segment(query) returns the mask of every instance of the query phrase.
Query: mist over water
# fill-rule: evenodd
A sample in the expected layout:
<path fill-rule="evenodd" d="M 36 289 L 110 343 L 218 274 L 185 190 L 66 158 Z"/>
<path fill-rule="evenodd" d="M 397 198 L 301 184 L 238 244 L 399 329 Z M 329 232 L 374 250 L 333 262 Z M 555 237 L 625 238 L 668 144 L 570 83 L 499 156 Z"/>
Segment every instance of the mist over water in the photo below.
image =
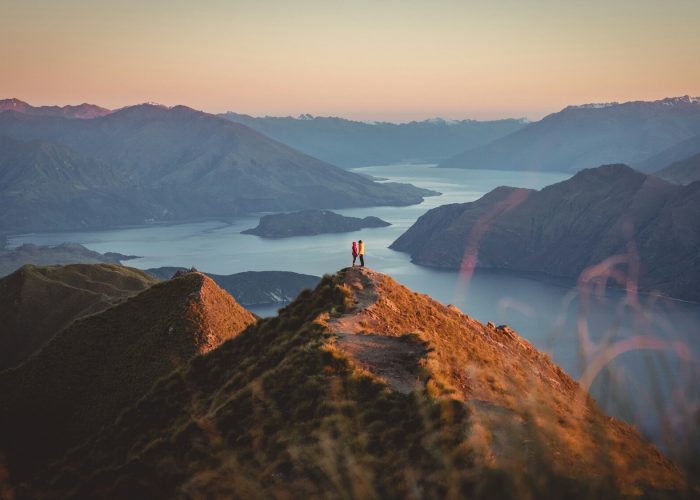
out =
<path fill-rule="evenodd" d="M 406 254 L 389 250 L 388 246 L 429 209 L 445 204 L 472 201 L 499 185 L 538 188 L 567 179 L 570 174 L 447 169 L 436 169 L 429 165 L 407 164 L 358 168 L 355 172 L 436 190 L 444 194 L 426 199 L 422 204 L 408 207 L 383 207 L 337 210 L 341 214 L 360 217 L 377 216 L 393 225 L 351 233 L 272 239 L 240 234 L 242 230 L 257 226 L 258 217 L 246 217 L 233 220 L 161 224 L 101 231 L 28 234 L 10 238 L 10 246 L 31 243 L 50 245 L 73 241 L 100 252 L 117 252 L 142 256 L 125 264 L 142 269 L 164 266 L 194 266 L 203 271 L 220 274 L 265 270 L 285 270 L 317 275 L 334 272 L 351 264 L 350 243 L 359 239 L 366 241 L 366 264 L 418 292 L 426 293 L 445 304 L 452 303 L 477 320 L 509 325 L 576 378 L 587 377 L 592 383 L 590 390 L 605 411 L 635 424 L 661 448 L 673 451 L 696 429 L 688 427 L 700 397 L 697 381 L 697 360 L 700 356 L 700 305 L 640 294 L 638 304 L 620 290 L 597 291 L 582 301 L 582 291 L 570 282 L 491 271 L 477 271 L 467 284 L 461 281 L 458 272 L 432 269 L 414 265 Z M 585 335 L 600 349 L 583 360 L 580 339 Z M 274 314 L 278 306 L 252 308 L 259 315 Z M 592 371 L 593 361 L 608 360 L 598 370 Z"/>

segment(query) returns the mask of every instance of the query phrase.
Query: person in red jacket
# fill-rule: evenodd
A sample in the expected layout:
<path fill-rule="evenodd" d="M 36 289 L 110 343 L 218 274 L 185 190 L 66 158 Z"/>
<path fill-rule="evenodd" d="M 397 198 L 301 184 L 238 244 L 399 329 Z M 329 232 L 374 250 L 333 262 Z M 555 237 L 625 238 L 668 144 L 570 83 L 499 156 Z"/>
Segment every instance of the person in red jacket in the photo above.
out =
<path fill-rule="evenodd" d="M 356 261 L 358 255 L 357 244 L 354 240 L 352 243 L 352 256 L 353 258 L 352 265 L 354 268 Z"/>

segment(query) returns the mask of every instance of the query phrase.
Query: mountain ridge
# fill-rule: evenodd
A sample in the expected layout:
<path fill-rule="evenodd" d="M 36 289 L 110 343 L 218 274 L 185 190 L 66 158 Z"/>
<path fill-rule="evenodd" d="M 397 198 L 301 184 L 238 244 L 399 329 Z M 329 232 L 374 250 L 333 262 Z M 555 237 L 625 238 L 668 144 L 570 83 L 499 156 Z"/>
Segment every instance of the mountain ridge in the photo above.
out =
<path fill-rule="evenodd" d="M 0 277 L 0 324 L 4 325 L 0 339 L 0 371 L 18 365 L 39 349 L 53 336 L 77 318 L 105 310 L 139 293 L 157 282 L 144 272 L 134 269 L 108 264 L 89 265 L 73 264 L 66 266 L 39 267 L 26 264 L 8 276 Z"/>
<path fill-rule="evenodd" d="M 700 208 L 699 183 L 679 187 L 656 177 L 638 172 L 624 165 L 610 165 L 581 171 L 570 179 L 544 188 L 539 191 L 500 187 L 474 202 L 443 206 L 429 211 L 391 245 L 393 249 L 410 253 L 414 262 L 425 265 L 471 271 L 475 267 L 501 269 L 577 279 L 584 271 L 609 262 L 616 256 L 628 281 L 622 282 L 611 273 L 608 277 L 619 286 L 658 291 L 677 298 L 700 301 L 695 281 L 700 274 L 700 263 L 696 259 L 700 233 L 693 212 Z"/>
<path fill-rule="evenodd" d="M 324 496 L 350 492 L 352 496 L 403 496 L 416 489 L 428 497 L 457 495 L 487 498 L 540 495 L 577 497 L 674 494 L 683 488 L 683 480 L 673 465 L 631 427 L 604 415 L 572 379 L 506 326 L 483 325 L 451 307 L 411 291 L 386 276 L 367 269 L 347 268 L 325 277 L 315 290 L 304 292 L 277 317 L 262 320 L 207 355 L 198 357 L 155 383 L 149 393 L 110 424 L 35 477 L 22 493 L 37 495 L 42 492 L 81 497 L 99 494 L 109 496 L 274 496 L 281 494 Z M 396 361 L 412 361 L 397 368 Z"/>
<path fill-rule="evenodd" d="M 455 154 L 470 146 L 480 145 L 522 127 L 525 122 L 521 119 L 509 119 L 488 121 L 432 119 L 402 123 L 378 122 L 361 122 L 333 116 L 314 116 L 306 114 L 298 117 L 255 117 L 248 115 L 229 112 L 218 115 L 244 124 L 280 141 L 316 157 L 345 168 L 403 162 L 436 162 Z"/>
<path fill-rule="evenodd" d="M 23 182 L 31 180 L 30 160 L 7 162 L 7 167 L 21 172 L 23 176 L 8 176 L 0 186 L 1 213 L 8 214 L 2 222 L 6 231 L 101 227 L 108 225 L 143 223 L 147 220 L 182 220 L 205 217 L 232 217 L 253 212 L 385 205 L 402 205 L 418 203 L 426 196 L 437 193 L 403 184 L 375 182 L 316 159 L 271 139 L 243 125 L 182 106 L 168 108 L 144 104 L 122 109 L 92 120 L 76 120 L 50 116 L 32 116 L 11 111 L 0 113 L 0 135 L 8 136 L 14 147 L 1 149 L 11 156 L 13 150 L 42 149 L 40 141 L 62 144 L 50 151 L 73 151 L 71 162 L 49 157 L 43 163 L 61 166 L 59 181 L 51 178 L 30 189 L 20 189 Z M 84 190 L 75 188 L 78 179 L 74 165 L 80 158 L 88 162 L 83 170 L 97 176 L 96 185 Z M 43 190 L 51 197 L 44 201 Z"/>
<path fill-rule="evenodd" d="M 91 119 L 111 113 L 111 110 L 93 104 L 85 103 L 77 105 L 53 106 L 40 106 L 36 107 L 29 104 L 16 98 L 0 99 L 0 112 L 7 111 L 15 111 L 27 114 L 47 116 L 59 116 L 76 119 Z"/>
<path fill-rule="evenodd" d="M 189 273 L 178 278 L 151 286 L 141 293 L 102 312 L 79 318 L 55 336 L 38 351 L 18 367 L 0 373 L 0 390 L 6 403 L 0 410 L 0 447 L 10 459 L 10 469 L 18 476 L 27 477 L 36 472 L 53 458 L 58 458 L 68 449 L 115 420 L 123 410 L 143 396 L 154 382 L 194 356 L 210 351 L 227 339 L 235 336 L 255 321 L 254 316 L 240 306 L 209 278 L 198 273 Z"/>
<path fill-rule="evenodd" d="M 465 151 L 440 163 L 439 167 L 458 168 L 512 170 L 532 170 L 573 172 L 603 164 L 625 163 L 639 165 L 660 152 L 700 133 L 700 100 L 685 96 L 654 101 L 636 101 L 603 105 L 569 106 L 556 113 L 549 114 L 539 121 L 530 123 L 521 129 L 485 145 Z"/>

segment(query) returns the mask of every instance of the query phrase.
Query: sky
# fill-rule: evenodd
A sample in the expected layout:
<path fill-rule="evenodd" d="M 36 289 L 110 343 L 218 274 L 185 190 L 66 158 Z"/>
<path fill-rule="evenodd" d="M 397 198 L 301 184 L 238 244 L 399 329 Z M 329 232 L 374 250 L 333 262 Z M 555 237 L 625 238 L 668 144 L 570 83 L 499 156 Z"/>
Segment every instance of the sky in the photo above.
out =
<path fill-rule="evenodd" d="M 341 0 L 223 0 L 213 1 L 0 0 L 0 98 L 16 97 L 35 105 L 93 103 L 112 108 L 149 101 L 170 105 L 183 104 L 209 112 L 233 111 L 255 115 L 331 115 L 363 120 L 405 121 L 432 117 L 485 119 L 524 117 L 534 120 L 571 104 L 658 99 L 669 96 L 700 95 L 700 0 L 503 0 L 495 1 Z"/>

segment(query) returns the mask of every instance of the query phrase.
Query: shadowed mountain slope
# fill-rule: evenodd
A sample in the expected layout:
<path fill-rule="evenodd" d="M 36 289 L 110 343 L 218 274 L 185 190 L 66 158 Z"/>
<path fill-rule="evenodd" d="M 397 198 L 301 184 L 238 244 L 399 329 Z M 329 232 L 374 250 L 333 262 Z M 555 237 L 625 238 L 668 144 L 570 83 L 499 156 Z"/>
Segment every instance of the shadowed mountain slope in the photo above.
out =
<path fill-rule="evenodd" d="M 144 398 L 115 421 L 22 488 L 22 493 L 93 497 L 338 497 L 442 497 L 521 498 L 554 497 L 589 498 L 681 493 L 682 480 L 675 468 L 631 427 L 604 415 L 572 379 L 509 328 L 486 326 L 370 270 L 348 269 L 324 278 L 315 291 L 305 291 L 277 317 L 261 320 L 237 337 L 158 381 Z"/>
<path fill-rule="evenodd" d="M 423 196 L 436 193 L 404 184 L 375 182 L 308 156 L 237 123 L 182 106 L 170 107 L 139 105 L 116 111 L 106 116 L 90 120 L 76 120 L 8 112 L 0 113 L 0 133 L 17 141 L 29 141 L 29 145 L 7 145 L 10 156 L 17 149 L 31 149 L 23 156 L 0 164 L 7 174 L 0 187 L 14 196 L 2 195 L 0 201 L 14 211 L 17 220 L 7 217 L 5 230 L 69 227 L 141 222 L 146 219 L 173 220 L 201 217 L 234 216 L 250 212 L 413 204 L 421 201 Z M 47 141 L 61 144 L 37 158 L 36 149 Z M 31 180 L 39 176 L 38 187 L 23 188 L 24 179 Z M 96 179 L 83 180 L 83 171 L 95 173 Z M 89 202 L 96 197 L 105 205 L 104 209 Z M 43 204 L 44 190 L 52 196 Z M 76 189 L 82 189 L 82 195 L 75 197 Z M 32 211 L 32 202 L 42 202 Z"/>
<path fill-rule="evenodd" d="M 132 189 L 126 177 L 112 166 L 56 142 L 35 140 L 27 142 L 0 136 L 0 227 L 5 231 L 20 229 L 29 230 L 36 229 L 52 230 L 69 227 L 95 227 L 125 223 L 142 222 L 151 204 L 138 190 Z M 28 117 L 38 119 L 43 117 Z"/>
<path fill-rule="evenodd" d="M 700 181 L 700 153 L 675 162 L 655 173 L 658 176 L 666 180 L 679 184 L 689 184 L 696 181 Z"/>
<path fill-rule="evenodd" d="M 104 310 L 141 292 L 157 282 L 150 275 L 138 270 L 110 264 L 90 265 L 77 264 L 66 266 L 39 267 L 27 265 L 0 280 L 0 322 L 2 329 L 0 336 L 0 371 L 17 365 L 42 346 L 59 331 L 77 318 Z"/>
<path fill-rule="evenodd" d="M 522 128 L 525 124 L 524 120 L 510 119 L 490 121 L 432 119 L 399 124 L 382 122 L 367 123 L 340 118 L 303 115 L 299 117 L 256 117 L 231 112 L 219 115 L 248 126 L 272 138 L 322 160 L 346 168 L 411 161 L 416 162 L 436 162 L 455 155 L 466 149 L 482 145 Z"/>
<path fill-rule="evenodd" d="M 440 163 L 440 167 L 511 170 L 533 170 L 571 172 L 604 164 L 616 163 L 637 164 L 680 142 L 700 134 L 700 98 L 686 96 L 650 102 L 632 102 L 570 106 L 486 145 L 472 149 Z M 650 170 L 657 170 L 661 165 Z"/>
<path fill-rule="evenodd" d="M 20 478 L 45 466 L 51 458 L 58 458 L 68 449 L 115 420 L 120 413 L 144 395 L 155 381 L 198 354 L 209 352 L 224 341 L 237 335 L 255 320 L 254 316 L 240 306 L 208 277 L 198 273 L 188 273 L 176 279 L 154 285 L 138 295 L 101 313 L 79 319 L 58 334 L 38 352 L 17 368 L 0 373 L 0 392 L 3 396 L 3 404 L 0 410 L 0 448 L 7 459 L 9 469 Z"/>
<path fill-rule="evenodd" d="M 700 301 L 700 289 L 696 286 L 700 276 L 700 222 L 696 215 L 700 210 L 700 182 L 683 187 L 635 171 L 625 165 L 610 165 L 581 171 L 572 178 L 537 191 L 517 188 L 499 187 L 475 202 L 442 206 L 429 211 L 391 245 L 393 249 L 410 253 L 415 263 L 436 267 L 469 270 L 478 267 L 539 273 L 575 279 L 588 269 L 583 279 L 610 279 L 620 286 L 660 291 L 674 297 Z"/>
<path fill-rule="evenodd" d="M 700 153 L 700 134 L 680 142 L 638 164 L 632 165 L 639 170 L 646 172 L 656 172 L 668 166 L 673 163 L 684 160 L 690 157 Z"/>

